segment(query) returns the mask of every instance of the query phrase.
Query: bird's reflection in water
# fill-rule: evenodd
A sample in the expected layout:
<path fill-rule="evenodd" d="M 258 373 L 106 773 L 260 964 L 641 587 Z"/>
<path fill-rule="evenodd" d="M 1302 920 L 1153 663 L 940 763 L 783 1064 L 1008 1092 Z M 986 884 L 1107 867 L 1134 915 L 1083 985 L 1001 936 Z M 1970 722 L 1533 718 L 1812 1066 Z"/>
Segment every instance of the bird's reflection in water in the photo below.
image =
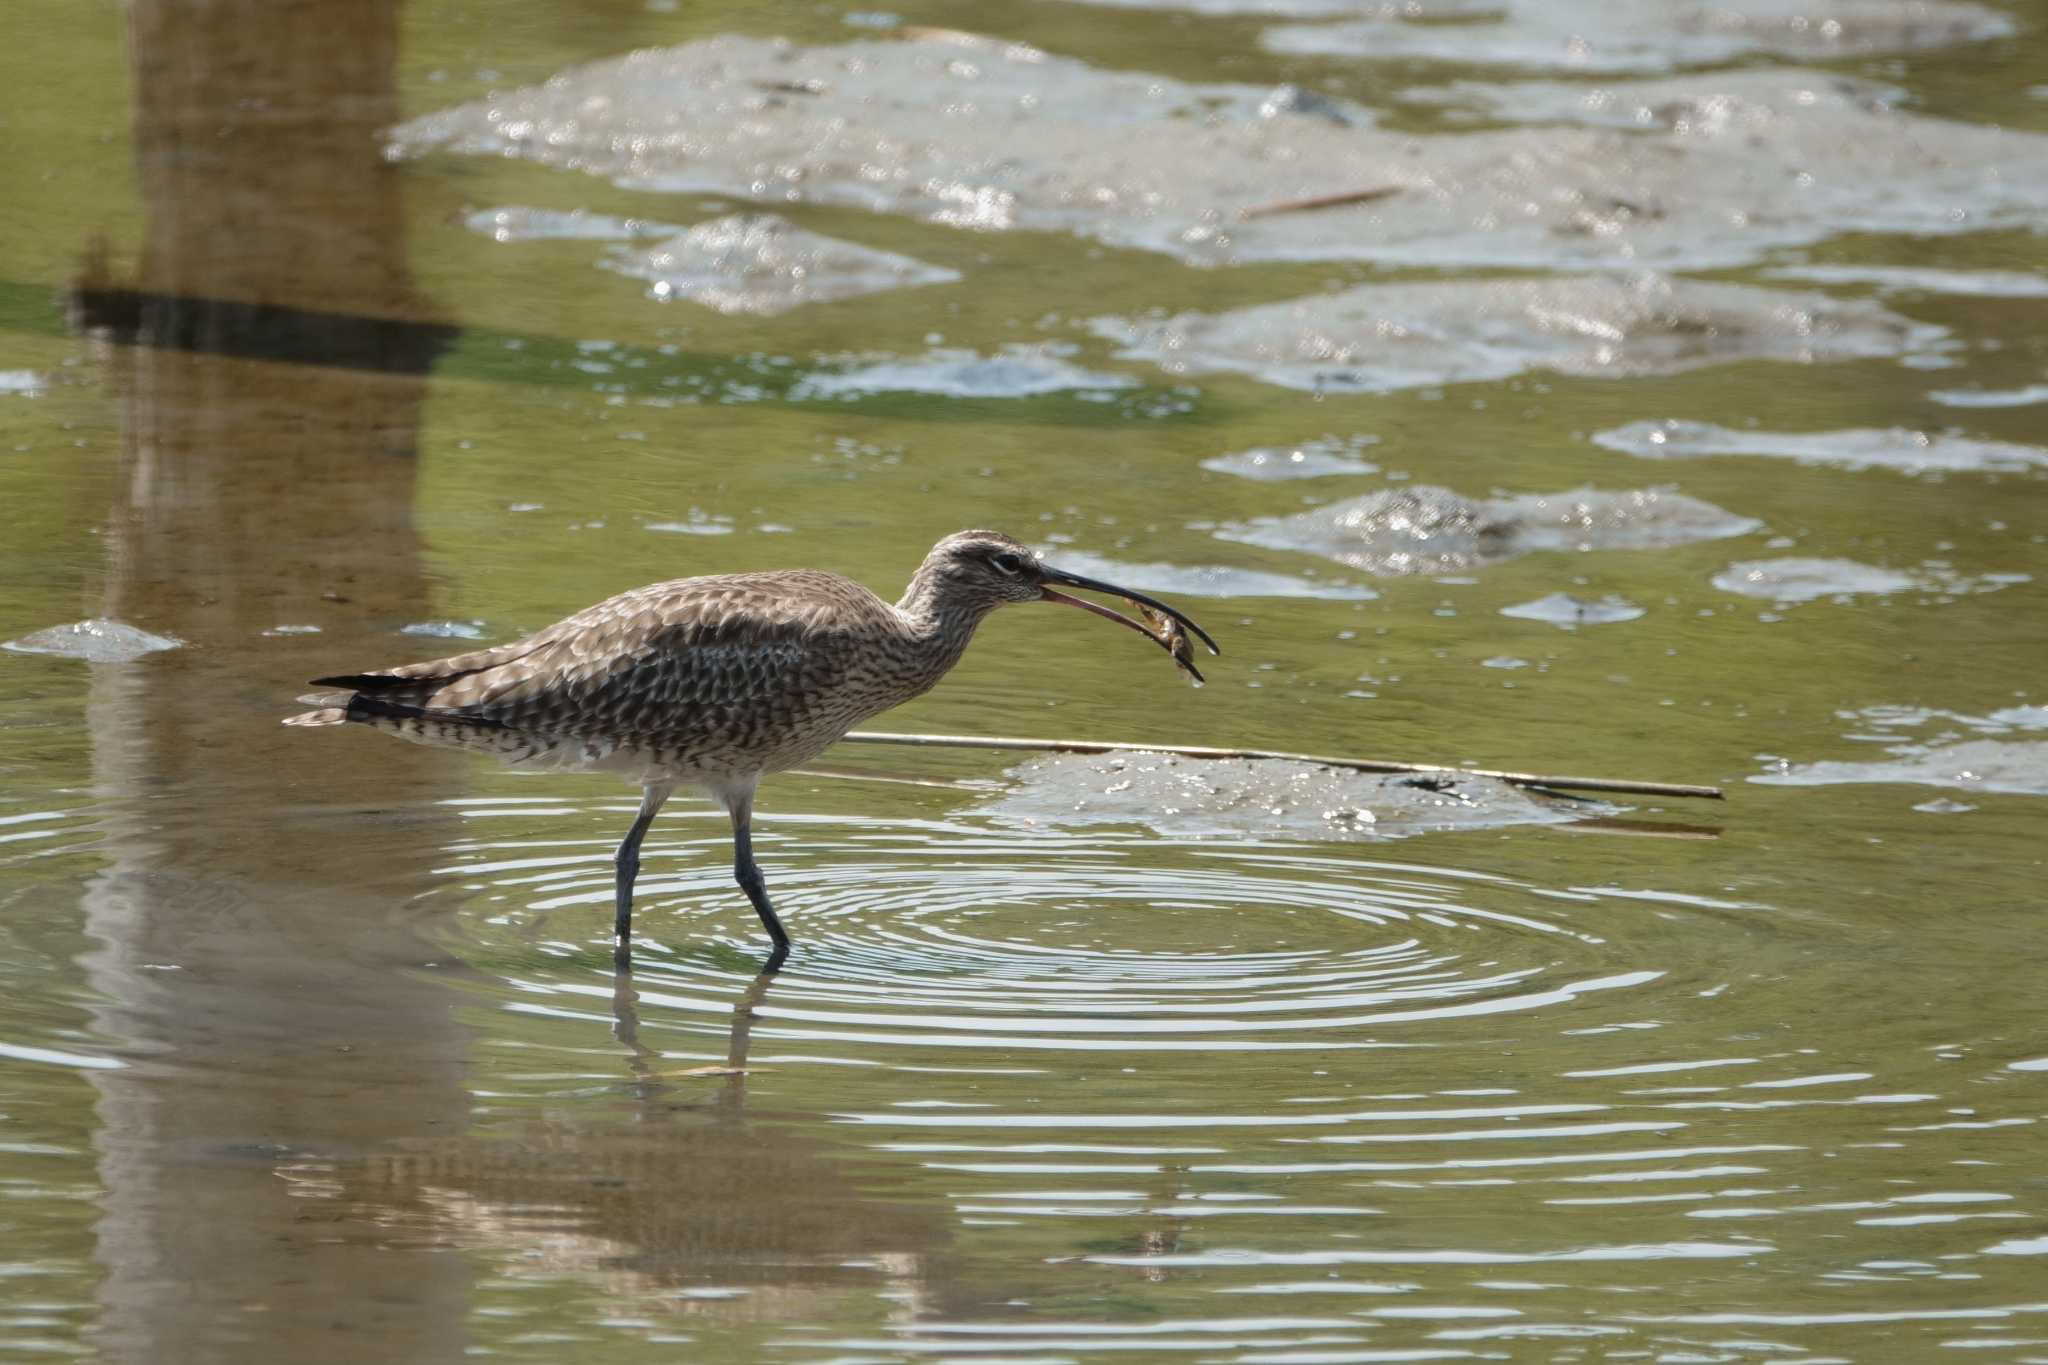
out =
<path fill-rule="evenodd" d="M 627 1050 L 626 1063 L 634 1078 L 631 1089 L 642 1102 L 660 1102 L 675 1083 L 663 1079 L 657 1067 L 661 1055 L 640 1040 L 639 995 L 630 969 L 616 969 L 613 974 L 613 1036 Z M 717 1107 L 735 1118 L 741 1113 L 745 1099 L 745 1083 L 753 1020 L 779 968 L 761 971 L 735 1002 L 724 1067 L 699 1069 L 695 1076 L 723 1076 L 726 1082 L 719 1090 Z"/>
<path fill-rule="evenodd" d="M 850 1177 L 846 1152 L 797 1128 L 805 1114 L 752 1112 L 747 1102 L 751 1029 L 775 976 L 760 974 L 735 1003 L 724 1067 L 673 1071 L 642 1041 L 638 993 L 628 972 L 614 976 L 614 1035 L 626 1052 L 625 1110 L 580 1098 L 574 1109 L 538 1116 L 515 1135 L 424 1142 L 355 1162 L 303 1162 L 285 1171 L 304 1195 L 367 1205 L 400 1239 L 416 1246 L 459 1247 L 496 1257 L 498 1275 L 511 1280 L 581 1278 L 639 1313 L 707 1315 L 737 1321 L 788 1320 L 820 1311 L 820 1296 L 863 1287 L 917 1303 L 934 1293 L 931 1252 L 945 1240 L 949 1226 L 941 1208 L 871 1198 Z"/>

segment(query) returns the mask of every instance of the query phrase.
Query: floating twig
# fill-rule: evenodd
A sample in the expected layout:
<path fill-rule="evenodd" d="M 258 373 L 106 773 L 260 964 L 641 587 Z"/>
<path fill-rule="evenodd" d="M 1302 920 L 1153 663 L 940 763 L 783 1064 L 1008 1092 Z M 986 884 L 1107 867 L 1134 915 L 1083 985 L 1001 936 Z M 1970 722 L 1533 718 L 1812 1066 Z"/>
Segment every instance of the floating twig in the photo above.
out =
<path fill-rule="evenodd" d="M 1615 836 L 1711 841 L 1721 838 L 1721 827 L 1667 821 L 1610 817 L 1595 817 L 1571 822 L 1554 827 L 1565 832 Z"/>
<path fill-rule="evenodd" d="M 795 80 L 775 80 L 757 79 L 749 82 L 754 88 L 770 93 L 816 96 L 824 95 L 828 88 L 825 82 L 817 79 Z"/>
<path fill-rule="evenodd" d="M 684 1069 L 664 1071 L 656 1074 L 665 1079 L 680 1079 L 687 1078 L 740 1076 L 749 1074 L 749 1068 L 713 1064 Z"/>
<path fill-rule="evenodd" d="M 1401 192 L 1402 186 L 1394 185 L 1297 199 L 1276 201 L 1240 209 L 1238 216 L 1242 221 L 1287 213 L 1312 211 L 1367 203 L 1390 197 Z"/>
<path fill-rule="evenodd" d="M 1549 775 L 1248 749 L 1100 741 L 911 734 L 856 731 L 842 737 L 848 741 L 901 745 L 1085 753 L 1161 753 L 1193 758 L 1278 760 L 1377 773 L 1431 774 L 1489 778 L 1525 787 L 1718 800 L 1725 798 L 1718 787 L 1602 778 Z"/>

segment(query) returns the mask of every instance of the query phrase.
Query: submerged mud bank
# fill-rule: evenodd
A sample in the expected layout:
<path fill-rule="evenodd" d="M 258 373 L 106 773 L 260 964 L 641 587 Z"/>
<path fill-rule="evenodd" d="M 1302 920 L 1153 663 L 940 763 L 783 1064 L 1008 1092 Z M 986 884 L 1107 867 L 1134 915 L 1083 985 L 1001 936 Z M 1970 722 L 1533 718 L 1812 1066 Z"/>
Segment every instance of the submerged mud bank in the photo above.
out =
<path fill-rule="evenodd" d="M 1601 802 L 1540 795 L 1498 780 L 1470 775 L 1405 775 L 1373 774 L 1278 760 L 1190 759 L 1168 754 L 1056 755 L 1031 760 L 1011 770 L 1012 787 L 980 808 L 982 814 L 1001 821 L 1042 825 L 1140 824 L 1165 837 L 1249 836 L 1268 839 L 1383 840 L 1441 831 L 1562 823 L 1616 813 L 1616 808 Z"/>
<path fill-rule="evenodd" d="M 1651 72 L 1766 55 L 1798 61 L 1832 60 L 1920 50 L 2000 37 L 2013 32 L 2013 21 L 1997 9 L 1960 0 L 1848 0 L 1817 7 L 1808 0 L 1740 0 L 1736 3 L 1616 3 L 1610 0 L 1404 0 L 1402 4 L 1286 4 L 1246 5 L 1243 9 L 1339 22 L 1285 24 L 1266 30 L 1262 43 L 1272 52 L 1382 60 L 1433 60 L 1465 64 L 1542 67 L 1589 73 Z"/>
<path fill-rule="evenodd" d="M 1441 56 L 1461 63 L 1509 62 L 1517 66 L 1555 66 L 1586 72 L 1645 70 L 1717 62 L 1759 53 L 1803 61 L 1938 47 L 2008 35 L 2013 21 L 1996 8 L 1964 0 L 1725 0 L 1710 7 L 1685 0 L 1080 0 L 1080 3 L 1214 17 L 1304 21 L 1269 31 L 1272 45 L 1285 45 L 1290 36 L 1322 32 L 1329 40 L 1318 47 L 1306 36 L 1292 38 L 1304 50 L 1346 52 L 1366 59 L 1417 60 Z"/>
<path fill-rule="evenodd" d="M 1322 392 L 1371 392 L 1508 378 L 1534 370 L 1598 377 L 1670 374 L 1710 365 L 1764 359 L 1803 363 L 1915 355 L 1945 345 L 1944 330 L 1910 320 L 1868 301 L 1645 275 L 1629 279 L 1600 276 L 1373 285 L 1214 314 L 1188 313 L 1160 319 L 1098 319 L 1093 330 L 1120 345 L 1119 356 L 1152 361 L 1171 374 L 1242 373 L 1283 387 Z"/>
<path fill-rule="evenodd" d="M 1839 558 L 1788 557 L 1735 563 L 1713 576 L 1712 585 L 1725 591 L 1789 606 L 1824 598 L 1844 600 L 1860 595 L 1879 596 L 1918 591 L 1948 601 L 1961 594 L 1990 592 L 2031 580 L 2026 574 L 1994 573 L 1974 577 L 1960 574 L 1945 565 L 1929 564 L 1912 571 L 1890 569 Z"/>
<path fill-rule="evenodd" d="M 1888 469 L 1907 474 L 1954 472 L 2020 472 L 2048 468 L 2048 448 L 1900 428 L 1842 430 L 1806 433 L 1738 430 L 1706 422 L 1665 420 L 1636 422 L 1592 436 L 1599 446 L 1646 459 L 1677 459 L 1708 456 L 1762 456 L 1853 471 Z"/>
<path fill-rule="evenodd" d="M 1379 128 L 1369 108 L 1292 87 L 1198 82 L 1099 67 L 998 39 L 918 29 L 912 39 L 819 46 L 727 36 L 587 64 L 536 84 L 418 118 L 394 130 L 390 151 L 403 158 L 439 151 L 525 158 L 644 190 L 728 194 L 763 204 L 835 203 L 967 229 L 1060 231 L 1208 265 L 1265 260 L 1362 260 L 1389 264 L 1577 269 L 1730 267 L 1849 229 L 1940 234 L 2035 222 L 2048 208 L 2048 138 L 1914 115 L 1889 105 L 1880 86 L 1796 69 L 1713 73 L 1616 86 L 1594 104 L 1579 86 L 1454 87 L 1448 96 L 1501 119 L 1546 119 L 1560 125 L 1418 135 Z M 1466 26 L 1415 30 L 1470 38 Z"/>
<path fill-rule="evenodd" d="M 1553 494 L 1471 499 L 1439 486 L 1417 485 L 1385 490 L 1285 518 L 1260 520 L 1221 528 L 1219 538 L 1272 548 L 1320 555 L 1359 570 L 1386 576 L 1447 573 L 1487 565 L 1537 551 L 1657 548 L 1742 535 L 1761 528 L 1762 523 L 1665 488 L 1610 492 L 1588 488 Z"/>
<path fill-rule="evenodd" d="M 2034 738 L 2048 729 L 2048 706 L 2015 706 L 1981 716 L 1916 707 L 1875 707 L 1841 715 L 1864 728 L 1848 738 L 1881 745 L 1886 757 L 1872 760 L 1824 760 L 1796 763 L 1782 758 L 1769 760 L 1767 772 L 1749 777 L 1753 784 L 1788 786 L 1823 786 L 1843 784 L 1895 784 L 1932 785 L 1963 791 L 1995 794 L 2048 795 L 2048 739 Z"/>

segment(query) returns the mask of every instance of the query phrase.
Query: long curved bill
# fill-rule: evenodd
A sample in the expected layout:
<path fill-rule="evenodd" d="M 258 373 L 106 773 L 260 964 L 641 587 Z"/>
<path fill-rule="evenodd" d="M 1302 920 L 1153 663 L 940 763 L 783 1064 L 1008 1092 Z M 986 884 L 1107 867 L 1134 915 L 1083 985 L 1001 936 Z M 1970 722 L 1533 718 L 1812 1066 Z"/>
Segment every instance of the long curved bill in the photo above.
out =
<path fill-rule="evenodd" d="M 1110 595 L 1135 604 L 1168 624 L 1157 630 L 1101 604 L 1059 592 L 1049 586 L 1041 586 L 1043 600 L 1081 608 L 1135 630 L 1166 649 L 1197 683 L 1204 680 L 1193 664 L 1181 627 L 1198 637 L 1212 655 L 1220 655 L 1220 649 L 1200 625 L 1177 609 L 1153 597 L 1119 586 L 1040 565 L 1042 584 L 1057 584 Z"/>

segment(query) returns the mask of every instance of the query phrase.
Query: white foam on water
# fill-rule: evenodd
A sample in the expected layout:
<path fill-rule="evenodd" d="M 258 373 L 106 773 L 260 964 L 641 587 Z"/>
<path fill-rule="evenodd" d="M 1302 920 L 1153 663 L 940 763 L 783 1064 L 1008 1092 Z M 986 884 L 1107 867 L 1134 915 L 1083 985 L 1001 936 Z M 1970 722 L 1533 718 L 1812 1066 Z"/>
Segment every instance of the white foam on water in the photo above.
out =
<path fill-rule="evenodd" d="M 1125 375 L 1087 370 L 1061 358 L 1071 347 L 1012 345 L 991 356 L 958 348 L 937 348 L 920 357 L 876 360 L 835 371 L 820 371 L 803 378 L 789 391 L 791 400 L 850 398 L 885 392 L 909 392 L 961 398 L 1022 398 L 1068 391 L 1106 391 L 1136 387 L 1137 381 Z"/>
<path fill-rule="evenodd" d="M 473 231 L 504 243 L 549 240 L 629 241 L 637 238 L 672 234 L 683 230 L 675 225 L 644 219 L 599 214 L 580 209 L 563 211 L 512 205 L 475 211 L 464 218 L 464 224 Z"/>
<path fill-rule="evenodd" d="M 1220 539 L 1325 556 L 1357 569 L 1381 575 L 1440 574 L 1497 562 L 1531 552 L 1658 548 L 1741 535 L 1759 529 L 1761 523 L 1665 488 L 1610 492 L 1591 488 L 1477 500 L 1432 485 L 1404 485 L 1290 516 L 1227 525 L 1215 532 Z"/>
<path fill-rule="evenodd" d="M 1807 433 L 1740 430 L 1705 422 L 1674 420 L 1644 420 L 1595 434 L 1592 441 L 1605 448 L 1647 459 L 1673 459 L 1706 456 L 1758 456 L 1790 459 L 1802 464 L 1829 466 L 1853 471 L 1888 469 L 1910 474 L 1937 472 L 2019 472 L 2048 467 L 2048 448 L 1903 428 L 1842 430 Z"/>
<path fill-rule="evenodd" d="M 1501 608 L 1500 615 L 1542 621 L 1569 630 L 1580 626 L 1619 623 L 1637 619 L 1645 614 L 1644 608 L 1617 596 L 1610 595 L 1597 600 L 1589 600 L 1559 592 L 1533 601 Z"/>
<path fill-rule="evenodd" d="M 1784 266 L 1763 272 L 1767 277 L 1797 280 L 1826 285 L 1871 284 L 1884 293 L 1918 292 L 1981 297 L 2026 298 L 2048 297 L 2048 276 L 2025 272 L 1991 270 L 1979 271 L 1907 267 L 1827 265 Z"/>
<path fill-rule="evenodd" d="M 174 637 L 162 636 L 116 621 L 96 618 L 48 628 L 0 644 L 0 648 L 19 653 L 41 654 L 93 663 L 122 663 L 134 661 L 151 653 L 179 648 L 184 642 Z"/>
<path fill-rule="evenodd" d="M 1712 584 L 1726 591 L 1786 604 L 1804 602 L 1823 597 L 1890 594 L 1923 586 L 1923 580 L 1913 575 L 1841 559 L 1787 557 L 1773 560 L 1738 561 L 1713 576 Z"/>
<path fill-rule="evenodd" d="M 399 629 L 401 634 L 430 638 L 473 640 L 484 638 L 486 631 L 483 621 L 431 620 L 406 624 Z"/>
<path fill-rule="evenodd" d="M 866 40 L 818 47 L 729 35 L 573 67 L 542 83 L 430 114 L 393 131 L 391 153 L 511 156 L 600 175 L 632 190 L 736 196 L 762 205 L 830 202 L 974 231 L 1061 231 L 1205 265 L 1262 260 L 1364 260 L 1391 264 L 1569 269 L 1699 269 L 1745 265 L 1852 230 L 1933 235 L 2032 225 L 2048 213 L 2048 135 L 1936 119 L 1890 106 L 1871 85 L 1798 69 L 1715 73 L 1622 85 L 1610 100 L 1650 111 L 1643 125 L 1584 118 L 1585 92 L 1503 87 L 1498 117 L 1515 121 L 1552 108 L 1567 125 L 1422 134 L 1378 129 L 1369 108 L 1297 87 L 1185 82 L 1150 73 L 1105 70 L 1004 40 L 920 30 L 913 41 Z M 1386 23 L 1387 32 L 1457 45 L 1460 61 L 1475 60 L 1487 26 Z"/>
<path fill-rule="evenodd" d="M 742 214 L 703 223 L 646 248 L 618 247 L 602 266 L 648 283 L 648 297 L 663 301 L 686 299 L 728 314 L 778 315 L 798 307 L 904 288 L 957 281 L 959 272 L 808 231 L 771 214 Z"/>
<path fill-rule="evenodd" d="M 1849 0 L 1828 5 L 1820 16 L 1810 0 L 1735 0 L 1708 8 L 1673 4 L 1619 4 L 1609 0 L 1498 0 L 1479 17 L 1466 0 L 1406 0 L 1399 6 L 1353 5 L 1367 16 L 1338 23 L 1285 25 L 1267 30 L 1261 41 L 1269 50 L 1285 54 L 1565 69 L 1583 73 L 1649 72 L 1768 55 L 1808 62 L 1935 48 L 2009 35 L 2016 28 L 2010 17 L 1988 6 L 1944 0 Z"/>
<path fill-rule="evenodd" d="M 1258 481 L 1275 481 L 1345 475 L 1364 475 L 1378 472 L 1380 467 L 1359 457 L 1360 452 L 1379 442 L 1376 436 L 1360 435 L 1347 438 L 1328 436 L 1290 446 L 1260 447 L 1202 460 L 1201 468 Z"/>
<path fill-rule="evenodd" d="M 1503 379 L 1539 369 L 1576 376 L 1611 377 L 1675 373 L 1715 364 L 1767 359 L 1798 363 L 1901 356 L 1946 345 L 1942 329 L 1910 321 L 1872 302 L 1645 275 L 1632 279 L 1597 276 L 1372 285 L 1215 314 L 1189 313 L 1158 319 L 1097 318 L 1091 330 L 1119 344 L 1121 357 L 1149 360 L 1174 375 L 1235 371 L 1287 388 L 1333 393 L 1374 392 Z"/>
<path fill-rule="evenodd" d="M 1928 396 L 1935 402 L 1954 407 L 1996 407 L 2031 406 L 2048 402 L 2048 383 L 2011 390 L 1943 390 L 1931 392 Z"/>

